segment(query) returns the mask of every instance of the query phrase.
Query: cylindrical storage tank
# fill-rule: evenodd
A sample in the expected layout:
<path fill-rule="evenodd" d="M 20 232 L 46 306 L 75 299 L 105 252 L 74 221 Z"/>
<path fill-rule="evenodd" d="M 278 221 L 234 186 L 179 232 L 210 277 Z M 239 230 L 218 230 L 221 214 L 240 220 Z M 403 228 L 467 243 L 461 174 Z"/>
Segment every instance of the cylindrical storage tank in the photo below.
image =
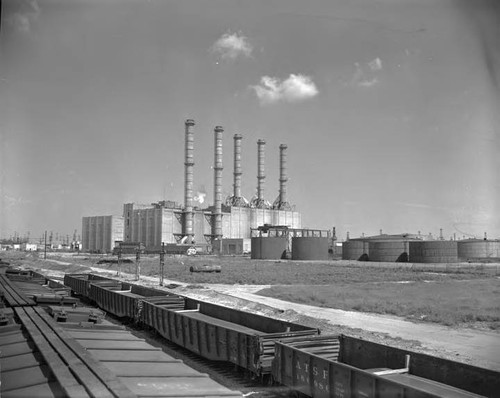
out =
<path fill-rule="evenodd" d="M 329 239 L 326 237 L 292 237 L 292 260 L 328 260 L 328 253 Z"/>
<path fill-rule="evenodd" d="M 500 259 L 500 241 L 486 240 L 462 240 L 457 242 L 458 244 L 458 256 L 461 261 L 467 261 L 477 259 Z"/>
<path fill-rule="evenodd" d="M 251 240 L 251 259 L 283 259 L 286 257 L 287 241 L 287 237 L 252 237 Z"/>
<path fill-rule="evenodd" d="M 458 262 L 458 250 L 457 241 L 409 241 L 409 261 L 416 263 L 454 263 Z"/>
<path fill-rule="evenodd" d="M 409 242 L 406 240 L 393 240 L 389 241 L 369 241 L 369 260 L 376 262 L 408 262 L 408 248 Z"/>
<path fill-rule="evenodd" d="M 342 243 L 342 259 L 346 260 L 369 261 L 369 245 L 368 241 L 358 240 L 350 240 Z"/>

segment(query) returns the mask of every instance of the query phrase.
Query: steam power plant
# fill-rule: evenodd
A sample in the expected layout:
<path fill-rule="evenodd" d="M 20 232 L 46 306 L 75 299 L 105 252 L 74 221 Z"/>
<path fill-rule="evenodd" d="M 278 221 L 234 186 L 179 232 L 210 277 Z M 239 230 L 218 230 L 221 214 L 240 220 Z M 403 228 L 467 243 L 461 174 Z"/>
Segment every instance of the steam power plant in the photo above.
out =
<path fill-rule="evenodd" d="M 251 239 L 251 230 L 266 225 L 279 225 L 291 228 L 301 228 L 301 214 L 294 210 L 287 197 L 287 146 L 283 144 L 279 146 L 279 194 L 276 200 L 272 203 L 265 198 L 265 156 L 266 142 L 260 138 L 257 142 L 257 194 L 249 201 L 242 194 L 241 190 L 243 173 L 241 163 L 243 137 L 239 134 L 234 134 L 233 194 L 224 200 L 222 192 L 223 150 L 223 128 L 219 126 L 214 127 L 214 188 L 213 205 L 202 209 L 194 205 L 195 158 L 194 154 L 195 142 L 195 121 L 189 118 L 185 123 L 184 176 L 184 205 L 168 200 L 146 205 L 133 203 L 123 204 L 123 242 L 140 242 L 149 250 L 159 249 L 162 244 L 212 244 L 223 239 Z M 91 251 L 105 247 L 95 242 L 102 236 L 102 232 L 98 231 L 98 223 L 92 221 L 93 217 L 85 217 L 82 226 L 83 237 L 89 237 L 83 241 L 83 249 Z"/>

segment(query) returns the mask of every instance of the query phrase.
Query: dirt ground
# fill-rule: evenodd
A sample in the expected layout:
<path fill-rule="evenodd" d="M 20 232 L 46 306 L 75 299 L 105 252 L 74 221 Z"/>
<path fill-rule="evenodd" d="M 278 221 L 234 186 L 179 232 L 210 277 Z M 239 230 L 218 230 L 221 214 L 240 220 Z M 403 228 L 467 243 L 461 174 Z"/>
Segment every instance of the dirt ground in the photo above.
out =
<path fill-rule="evenodd" d="M 343 333 L 381 343 L 467 363 L 473 365 L 500 371 L 500 333 L 496 331 L 441 326 L 441 325 L 408 321 L 398 317 L 318 307 L 294 303 L 258 295 L 254 293 L 270 286 L 269 285 L 219 284 L 198 284 L 194 285 L 172 280 L 165 280 L 165 285 L 170 285 L 170 289 L 158 286 L 158 277 L 141 276 L 140 283 L 198 299 L 202 299 L 247 311 L 319 328 L 323 334 Z M 61 278 L 65 273 L 89 272 L 104 273 L 116 278 L 116 270 L 111 270 L 106 265 L 89 267 L 83 267 L 60 260 L 49 259 L 36 261 L 37 267 L 45 273 Z M 122 279 L 132 280 L 133 276 L 129 274 L 122 274 Z M 30 262 L 26 262 L 28 268 Z"/>

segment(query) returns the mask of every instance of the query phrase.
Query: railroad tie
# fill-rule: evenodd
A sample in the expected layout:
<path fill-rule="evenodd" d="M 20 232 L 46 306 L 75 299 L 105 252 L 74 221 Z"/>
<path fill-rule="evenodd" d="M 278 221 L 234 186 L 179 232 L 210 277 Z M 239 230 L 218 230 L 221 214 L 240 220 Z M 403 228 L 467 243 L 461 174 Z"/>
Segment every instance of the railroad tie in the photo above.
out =
<path fill-rule="evenodd" d="M 12 307 L 27 306 L 31 306 L 35 305 L 34 301 L 28 298 L 17 290 L 20 290 L 16 288 L 7 276 L 3 275 L 0 275 L 0 290 L 2 290 L 6 301 Z"/>
<path fill-rule="evenodd" d="M 56 323 L 40 308 L 34 306 L 33 311 L 39 315 L 43 320 L 43 327 L 48 333 L 56 336 L 58 351 L 61 356 L 68 358 L 67 363 L 74 372 L 78 372 L 78 376 L 87 387 L 91 388 L 90 394 L 98 398 L 105 397 L 136 397 L 110 370 L 95 359 L 67 332 Z"/>
<path fill-rule="evenodd" d="M 24 308 L 20 307 L 16 307 L 14 310 L 16 314 L 28 332 L 31 339 L 49 367 L 50 367 L 51 371 L 65 393 L 69 397 L 89 397 L 89 395 L 84 388 L 80 384 L 68 368 L 61 358 L 51 346 L 49 342 L 38 328 L 35 322 L 29 317 Z"/>

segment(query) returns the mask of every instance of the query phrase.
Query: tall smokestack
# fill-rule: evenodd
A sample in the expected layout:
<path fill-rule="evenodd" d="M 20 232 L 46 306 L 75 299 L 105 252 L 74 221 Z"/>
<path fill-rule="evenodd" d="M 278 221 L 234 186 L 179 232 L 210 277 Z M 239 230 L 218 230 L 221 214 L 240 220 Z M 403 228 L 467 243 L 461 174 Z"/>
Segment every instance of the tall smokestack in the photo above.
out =
<path fill-rule="evenodd" d="M 185 238 L 186 236 L 187 243 L 192 243 L 193 239 L 193 176 L 194 156 L 193 158 L 194 150 L 194 136 L 193 127 L 196 123 L 191 119 L 187 119 L 185 122 L 185 179 L 184 206 L 184 218 L 183 233 Z"/>
<path fill-rule="evenodd" d="M 222 157 L 222 134 L 224 130 L 221 126 L 216 126 L 214 130 L 214 204 L 212 228 L 213 239 L 220 239 L 222 236 L 222 172 L 223 168 Z"/>
<path fill-rule="evenodd" d="M 280 147 L 280 193 L 279 191 L 280 197 L 280 201 L 282 204 L 287 202 L 287 195 L 286 188 L 287 190 L 286 182 L 288 181 L 287 174 L 286 155 L 287 145 L 281 143 Z"/>
<path fill-rule="evenodd" d="M 231 206 L 240 207 L 248 207 L 249 205 L 248 201 L 241 195 L 242 168 L 241 163 L 241 144 L 242 136 L 239 134 L 235 134 L 233 138 L 234 138 L 234 170 L 233 174 L 234 178 L 233 187 L 233 195 L 228 198 L 227 199 L 226 203 Z"/>
<path fill-rule="evenodd" d="M 241 160 L 241 144 L 242 136 L 236 133 L 233 138 L 234 138 L 234 170 L 233 174 L 234 178 L 233 191 L 233 198 L 241 198 L 241 177 L 242 173 Z"/>
<path fill-rule="evenodd" d="M 257 177 L 258 181 L 257 192 L 257 201 L 258 207 L 262 207 L 264 200 L 264 193 L 265 171 L 265 146 L 266 142 L 262 139 L 257 140 L 258 148 L 258 173 Z"/>
<path fill-rule="evenodd" d="M 289 210 L 292 208 L 288 202 L 287 197 L 287 184 L 286 184 L 288 180 L 287 175 L 287 161 L 286 156 L 287 145 L 281 144 L 279 148 L 280 150 L 280 176 L 279 180 L 280 184 L 279 191 L 279 195 L 274 203 L 273 208 L 280 210 Z"/>

